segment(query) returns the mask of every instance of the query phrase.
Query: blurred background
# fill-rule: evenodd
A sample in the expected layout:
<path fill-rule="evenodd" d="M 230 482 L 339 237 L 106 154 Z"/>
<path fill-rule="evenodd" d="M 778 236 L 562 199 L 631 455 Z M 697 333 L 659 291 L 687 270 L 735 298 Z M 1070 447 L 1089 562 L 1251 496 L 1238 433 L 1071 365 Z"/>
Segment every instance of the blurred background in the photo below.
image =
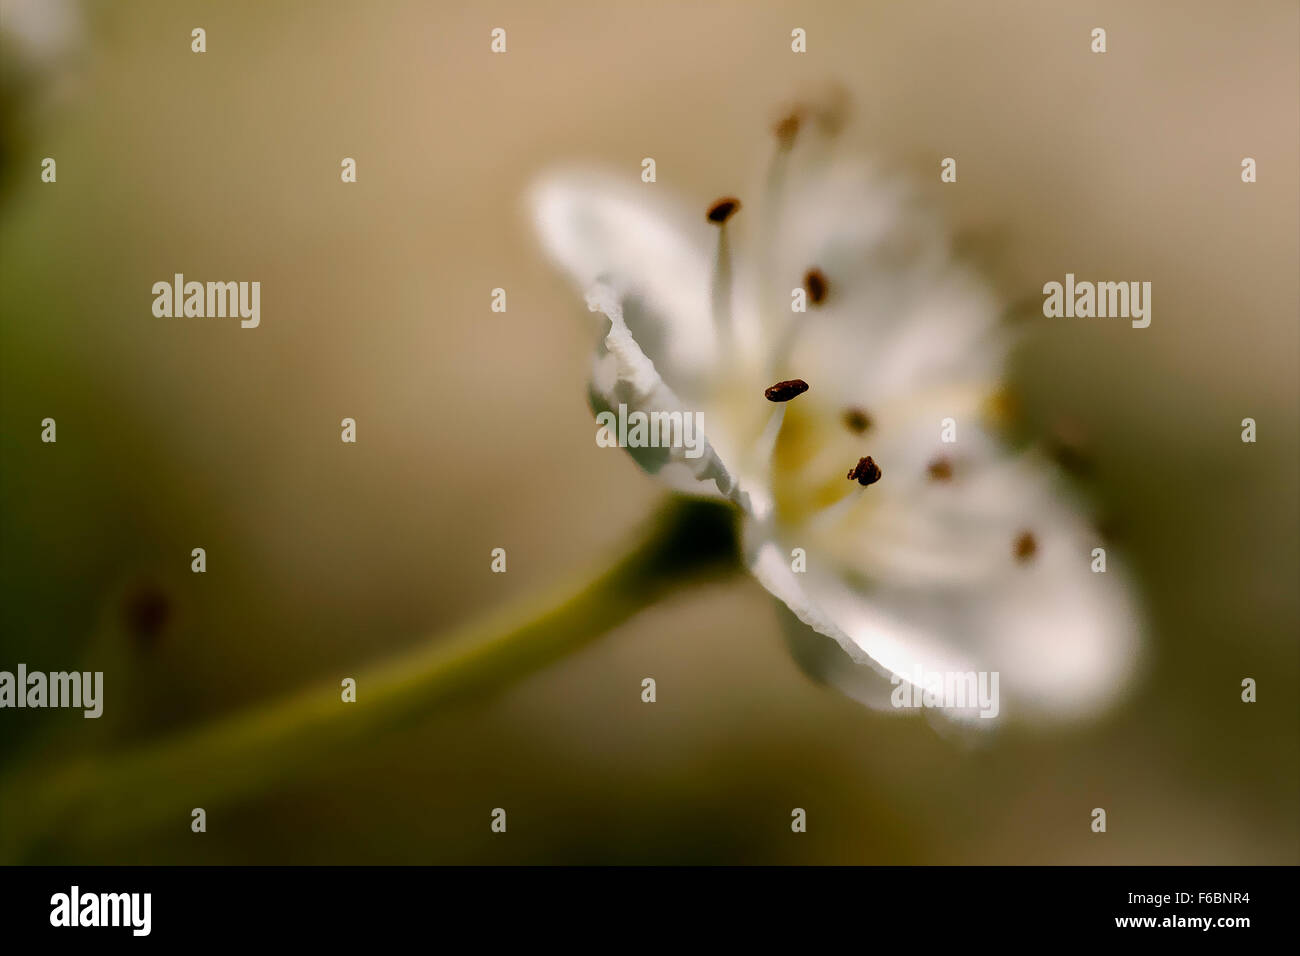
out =
<path fill-rule="evenodd" d="M 788 655 L 771 597 L 744 575 L 677 594 L 577 654 L 490 697 L 442 711 L 213 816 L 199 839 L 183 817 L 144 835 L 53 836 L 35 862 L 1296 863 L 1300 756 L 1297 466 L 1299 13 L 1294 2 L 1151 4 L 582 3 L 4 2 L 0 182 L 1 668 L 106 670 L 105 717 L 91 722 L 68 710 L 0 714 L 0 778 L 29 763 L 128 747 L 314 682 L 329 682 L 546 585 L 618 546 L 661 496 L 627 456 L 596 447 L 584 387 L 591 341 L 581 301 L 543 262 L 520 202 L 532 178 L 559 161 L 596 161 L 638 176 L 642 156 L 657 159 L 659 187 L 698 207 L 754 183 L 771 150 L 771 123 L 795 96 L 837 82 L 853 103 L 841 145 L 910 171 L 1012 300 L 1041 304 L 1041 283 L 1064 276 L 1152 281 L 1154 322 L 1029 320 L 1014 379 L 1032 428 L 1067 420 L 1089 437 L 1098 459 L 1086 486 L 1138 576 L 1149 623 L 1146 669 L 1126 700 L 1095 723 L 1066 729 L 1011 725 L 984 749 L 954 747 L 923 721 L 880 716 L 804 677 Z M 262 281 L 262 324 L 153 318 L 150 287 L 173 275 Z M 509 810 L 509 839 L 488 832 L 491 807 Z M 959 183 L 940 185 L 938 163 L 957 156 Z M 489 31 L 507 28 L 508 54 L 489 54 Z M 491 548 L 508 549 L 509 573 L 489 573 Z M 357 158 L 358 184 L 339 183 L 341 158 Z M 359 422 L 355 447 L 338 441 L 343 416 Z M 1239 702 L 1242 677 L 1259 681 L 1259 703 Z M 1089 53 L 1092 27 L 1107 29 L 1109 53 Z M 640 703 L 641 677 L 658 679 L 658 703 Z M 793 806 L 809 810 L 808 833 L 790 834 Z M 207 574 L 189 573 L 191 548 L 207 548 Z M 1240 182 L 1241 157 L 1258 159 L 1258 183 Z M 39 442 L 44 417 L 58 419 L 58 445 Z M 1238 440 L 1245 416 L 1260 423 L 1257 445 Z M 43 157 L 57 159 L 58 184 L 40 183 Z M 793 27 L 807 30 L 808 54 L 789 52 Z M 1104 837 L 1088 829 L 1095 806 L 1110 816 Z M 496 286 L 508 289 L 508 313 L 489 311 Z M 192 28 L 207 30 L 207 53 L 190 52 Z"/>

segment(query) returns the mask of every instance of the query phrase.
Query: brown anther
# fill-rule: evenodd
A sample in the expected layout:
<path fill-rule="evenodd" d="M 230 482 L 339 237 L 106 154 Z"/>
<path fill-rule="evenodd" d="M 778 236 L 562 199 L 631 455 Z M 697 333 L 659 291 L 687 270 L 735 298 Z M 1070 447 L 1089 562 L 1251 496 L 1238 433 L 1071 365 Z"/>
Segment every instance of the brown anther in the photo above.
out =
<path fill-rule="evenodd" d="M 1014 557 L 1022 563 L 1026 563 L 1033 558 L 1037 551 L 1037 543 L 1033 534 L 1025 530 L 1016 539 L 1014 543 Z"/>
<path fill-rule="evenodd" d="M 720 225 L 724 223 L 742 207 L 739 199 L 732 197 L 725 197 L 717 200 L 708 208 L 707 219 L 711 222 Z"/>
<path fill-rule="evenodd" d="M 824 274 L 818 268 L 812 268 L 805 275 L 803 284 L 813 305 L 820 305 L 825 299 L 828 292 L 828 282 Z"/>
<path fill-rule="evenodd" d="M 881 479 L 883 473 L 871 457 L 867 456 L 860 459 L 856 465 L 847 475 L 848 479 L 858 481 L 860 485 L 867 486 L 873 484 Z"/>
<path fill-rule="evenodd" d="M 843 415 L 843 421 L 848 428 L 856 433 L 861 434 L 870 429 L 873 424 L 873 420 L 865 410 L 857 407 L 846 409 Z"/>
<path fill-rule="evenodd" d="M 809 385 L 805 380 L 795 379 L 776 383 L 764 390 L 764 394 L 768 401 L 779 403 L 789 401 L 809 390 Z"/>
<path fill-rule="evenodd" d="M 941 457 L 936 459 L 929 464 L 927 469 L 927 473 L 930 479 L 934 481 L 946 482 L 951 480 L 953 476 L 953 467 L 949 459 Z"/>
<path fill-rule="evenodd" d="M 792 147 L 799 130 L 801 122 L 801 117 L 799 111 L 795 110 L 789 113 L 778 122 L 774 128 L 774 132 L 781 147 L 785 149 Z"/>

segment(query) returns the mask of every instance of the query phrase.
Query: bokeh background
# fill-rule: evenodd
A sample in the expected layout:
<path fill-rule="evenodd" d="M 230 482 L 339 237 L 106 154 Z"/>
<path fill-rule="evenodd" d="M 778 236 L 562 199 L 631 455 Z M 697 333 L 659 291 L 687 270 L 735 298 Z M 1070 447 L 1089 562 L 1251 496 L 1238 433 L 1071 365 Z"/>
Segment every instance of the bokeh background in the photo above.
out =
<path fill-rule="evenodd" d="M 1096 722 L 1068 729 L 1010 725 L 985 748 L 958 747 L 922 721 L 881 716 L 809 681 L 790 660 L 771 598 L 745 575 L 679 593 L 573 656 L 494 695 L 439 712 L 210 817 L 206 835 L 190 833 L 188 812 L 146 834 L 51 837 L 37 862 L 1298 863 L 1299 756 L 1297 459 L 1299 15 L 1296 3 L 630 3 L 166 2 L 4 3 L 3 153 L 0 157 L 1 668 L 107 670 L 106 716 L 6 710 L 0 717 L 0 779 L 24 765 L 128 747 L 314 682 L 330 682 L 549 583 L 619 545 L 661 496 L 626 456 L 595 446 L 584 381 L 591 341 L 581 302 L 543 262 L 520 203 L 533 176 L 564 160 L 600 161 L 636 177 L 643 155 L 657 158 L 659 188 L 698 206 L 753 183 L 771 151 L 770 123 L 795 96 L 838 82 L 853 104 L 841 146 L 910 170 L 1012 300 L 1041 301 L 1041 283 L 1064 276 L 1151 280 L 1155 319 L 1145 332 L 1117 320 L 1030 321 L 1014 374 L 1032 428 L 1067 420 L 1090 437 L 1097 460 L 1087 488 L 1135 567 L 1149 623 L 1146 670 L 1125 701 Z M 262 281 L 262 325 L 153 318 L 150 286 L 172 275 Z M 941 157 L 958 157 L 959 184 L 938 183 Z M 488 812 L 508 808 L 509 837 L 489 833 Z M 1091 27 L 1108 29 L 1109 53 L 1089 53 Z M 507 547 L 509 573 L 490 574 L 488 553 Z M 339 183 L 342 157 L 358 159 L 359 183 Z M 1259 183 L 1240 183 L 1241 157 L 1258 159 Z M 508 29 L 508 54 L 488 53 L 494 26 Z M 343 416 L 358 420 L 358 445 L 338 441 Z M 43 417 L 58 419 L 58 445 L 38 441 Z M 658 679 L 658 703 L 640 703 L 640 678 Z M 58 159 L 58 184 L 39 182 L 42 157 Z M 793 806 L 809 810 L 808 833 L 790 834 Z M 1108 808 L 1109 833 L 1089 832 L 1094 806 Z M 1244 676 L 1259 680 L 1259 703 L 1239 702 Z M 1258 444 L 1238 441 L 1244 416 L 1259 421 Z M 809 53 L 789 52 L 792 27 L 807 29 Z M 194 546 L 208 549 L 208 573 L 189 573 Z M 207 29 L 208 53 L 190 53 L 190 29 Z M 508 313 L 488 310 L 495 286 L 508 289 Z"/>

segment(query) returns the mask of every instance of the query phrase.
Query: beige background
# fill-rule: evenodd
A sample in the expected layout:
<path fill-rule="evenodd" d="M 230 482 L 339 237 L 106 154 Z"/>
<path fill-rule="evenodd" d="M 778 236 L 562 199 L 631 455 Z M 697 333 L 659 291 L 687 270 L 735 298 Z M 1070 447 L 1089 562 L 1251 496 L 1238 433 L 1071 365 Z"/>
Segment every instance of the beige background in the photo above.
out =
<path fill-rule="evenodd" d="M 1097 724 L 1062 732 L 1015 726 L 984 751 L 954 749 L 922 722 L 882 718 L 808 681 L 788 658 L 769 596 L 745 578 L 681 595 L 515 688 L 340 757 L 333 771 L 243 804 L 197 842 L 184 824 L 142 840 L 49 844 L 41 858 L 56 861 L 1126 862 L 1297 862 L 1297 280 L 1298 56 L 1294 3 L 537 4 L 165 3 L 89 6 L 81 46 L 31 88 L 6 99 L 9 144 L 0 225 L 4 605 L 0 664 L 103 666 L 120 675 L 101 723 L 5 713 L 0 772 L 28 757 L 132 742 L 359 665 L 551 582 L 618 544 L 660 494 L 626 457 L 595 446 L 583 383 L 590 344 L 580 301 L 544 265 L 519 202 L 531 179 L 557 161 L 600 161 L 636 177 L 643 155 L 657 158 L 659 188 L 698 206 L 754 182 L 770 151 L 769 124 L 791 98 L 835 80 L 852 94 L 854 114 L 842 144 L 912 170 L 1014 299 L 1038 300 L 1041 283 L 1064 275 L 1153 282 L 1153 325 L 1035 320 L 1015 364 L 1032 422 L 1076 419 L 1098 444 L 1097 508 L 1117 516 L 1151 622 L 1146 675 L 1126 703 Z M 153 319 L 149 286 L 179 270 L 196 279 L 260 279 L 263 325 Z M 141 587 L 164 593 L 171 615 L 156 640 L 132 637 L 121 607 Z M 511 808 L 510 841 L 492 840 L 486 823 L 491 806 Z M 45 414 L 59 419 L 57 456 L 35 440 Z M 940 157 L 958 157 L 960 183 L 938 184 Z M 209 574 L 188 574 L 189 549 L 208 548 Z M 789 807 L 809 809 L 809 833 L 789 834 Z M 1259 704 L 1237 702 L 1241 677 L 1260 680 Z M 508 28 L 509 54 L 488 54 L 491 27 Z M 488 551 L 508 548 L 509 574 L 488 574 Z M 58 158 L 58 185 L 38 183 L 39 159 Z M 358 419 L 358 446 L 337 441 L 342 416 Z M 659 704 L 638 702 L 643 675 L 658 678 Z M 341 157 L 357 157 L 360 182 L 339 184 Z M 1091 27 L 1108 29 L 1110 53 L 1089 53 Z M 1093 806 L 1111 814 L 1106 836 L 1088 831 Z M 1258 445 L 1237 440 L 1245 415 L 1259 421 Z M 808 30 L 808 54 L 789 53 L 791 27 Z M 509 313 L 488 311 L 494 286 L 508 288 Z M 1259 160 L 1259 183 L 1239 182 L 1245 155 Z M 192 27 L 207 28 L 208 53 L 189 52 Z"/>

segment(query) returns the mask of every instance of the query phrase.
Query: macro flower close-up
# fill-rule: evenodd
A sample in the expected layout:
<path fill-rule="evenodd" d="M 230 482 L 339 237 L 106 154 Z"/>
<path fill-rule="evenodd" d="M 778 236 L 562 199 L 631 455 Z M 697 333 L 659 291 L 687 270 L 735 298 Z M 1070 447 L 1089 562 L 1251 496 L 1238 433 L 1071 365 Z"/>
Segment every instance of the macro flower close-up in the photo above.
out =
<path fill-rule="evenodd" d="M 424 876 L 316 875 L 313 867 L 599 866 L 592 879 L 628 901 L 661 899 L 605 877 L 613 867 L 827 867 L 891 867 L 865 877 L 893 925 L 910 928 L 939 897 L 1008 927 L 1036 907 L 1063 928 L 1130 915 L 1165 891 L 1248 889 L 1233 873 L 1131 879 L 1121 867 L 1266 867 L 1300 862 L 1300 589 L 1300 54 L 1294 1 L 1044 4 L 1035 0 L 616 4 L 580 0 L 353 4 L 280 0 L 0 0 L 0 870 L 31 897 L 18 916 L 57 933 L 117 891 L 152 892 L 159 940 L 194 908 L 229 903 L 221 868 L 239 864 L 248 925 L 267 908 L 352 912 L 369 935 L 376 896 L 400 914 Z M 1016 867 L 1012 874 L 906 876 L 893 868 Z M 507 891 L 508 907 L 548 894 Z M 1116 868 L 1099 883 L 1071 871 Z"/>
<path fill-rule="evenodd" d="M 811 671 L 863 702 L 884 709 L 920 694 L 947 716 L 979 724 L 1001 712 L 1027 720 L 1079 717 L 1101 708 L 1123 688 L 1137 660 L 1139 622 L 1122 566 L 1095 566 L 1101 536 L 1077 494 L 1039 448 L 1009 449 L 999 434 L 1013 400 L 1002 386 L 1003 365 L 1015 338 L 990 284 L 955 257 L 943 227 L 903 180 L 836 153 L 829 109 L 802 108 L 777 124 L 773 159 L 751 203 L 729 195 L 692 217 L 646 183 L 592 170 L 563 170 L 540 180 L 531 203 L 544 247 L 602 317 L 589 392 L 605 428 L 640 412 L 649 434 L 620 441 L 643 468 L 680 492 L 724 498 L 743 513 L 744 558 L 754 576 L 821 640 L 793 632 L 791 638 Z M 944 675 L 981 675 L 1002 693 L 1006 705 L 943 698 Z M 703 424 L 704 446 L 682 440 L 693 415 Z"/>

